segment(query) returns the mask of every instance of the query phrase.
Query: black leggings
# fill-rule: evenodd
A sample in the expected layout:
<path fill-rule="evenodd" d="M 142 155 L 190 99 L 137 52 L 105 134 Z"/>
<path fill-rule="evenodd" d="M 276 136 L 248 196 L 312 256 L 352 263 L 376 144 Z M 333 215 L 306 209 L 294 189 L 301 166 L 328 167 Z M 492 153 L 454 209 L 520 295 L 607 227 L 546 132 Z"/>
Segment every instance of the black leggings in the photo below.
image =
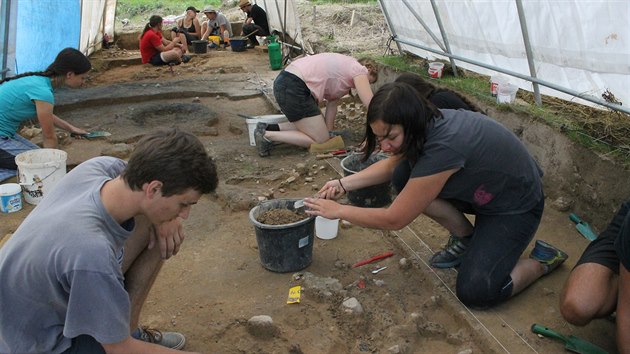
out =
<path fill-rule="evenodd" d="M 463 257 L 458 272 L 456 284 L 456 295 L 467 306 L 477 308 L 487 308 L 498 304 L 506 300 L 512 295 L 513 283 L 510 275 L 521 255 L 532 239 L 539 225 L 544 208 L 544 196 L 539 203 L 528 212 L 514 215 L 483 215 L 475 213 L 474 208 L 469 203 L 453 200 L 447 200 L 463 213 L 470 214 L 476 214 L 472 241 L 467 252 Z M 397 165 L 392 178 L 392 183 L 395 189 L 399 192 L 403 189 L 409 178 L 411 171 L 411 167 L 407 161 L 403 160 Z"/>

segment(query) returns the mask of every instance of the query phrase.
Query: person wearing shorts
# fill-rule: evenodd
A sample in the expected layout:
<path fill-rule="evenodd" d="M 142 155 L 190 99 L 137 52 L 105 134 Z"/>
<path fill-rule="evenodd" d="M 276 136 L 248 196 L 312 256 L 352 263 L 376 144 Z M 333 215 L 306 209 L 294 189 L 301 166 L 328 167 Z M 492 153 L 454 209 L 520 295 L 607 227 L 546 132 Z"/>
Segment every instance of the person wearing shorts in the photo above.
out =
<path fill-rule="evenodd" d="M 308 148 L 313 144 L 322 144 L 331 139 L 330 133 L 333 129 L 337 110 L 338 100 L 349 93 L 351 89 L 356 89 L 358 95 L 363 104 L 367 107 L 372 97 L 372 91 L 370 85 L 377 80 L 377 71 L 374 64 L 366 61 L 362 63 L 351 57 L 335 53 L 322 53 L 298 59 L 293 62 L 282 71 L 274 81 L 274 95 L 282 111 L 290 122 L 277 125 L 259 123 L 255 133 L 256 143 L 260 156 L 268 156 L 274 142 L 285 143 Z M 326 102 L 325 114 L 323 116 L 318 104 Z"/>
<path fill-rule="evenodd" d="M 630 351 L 630 221 L 630 200 L 623 203 L 606 228 L 598 237 L 588 245 L 566 281 L 560 297 L 560 311 L 565 320 L 574 325 L 585 326 L 594 319 L 607 317 L 616 311 L 617 338 L 618 350 L 623 353 Z"/>
<path fill-rule="evenodd" d="M 181 62 L 186 62 L 190 60 L 189 56 L 185 54 L 187 50 L 187 46 L 184 42 L 186 37 L 177 37 L 172 41 L 168 41 L 162 37 L 162 17 L 153 14 L 144 29 L 140 37 L 139 47 L 143 64 L 149 63 L 156 66 L 164 65 L 172 63 L 177 64 Z"/>

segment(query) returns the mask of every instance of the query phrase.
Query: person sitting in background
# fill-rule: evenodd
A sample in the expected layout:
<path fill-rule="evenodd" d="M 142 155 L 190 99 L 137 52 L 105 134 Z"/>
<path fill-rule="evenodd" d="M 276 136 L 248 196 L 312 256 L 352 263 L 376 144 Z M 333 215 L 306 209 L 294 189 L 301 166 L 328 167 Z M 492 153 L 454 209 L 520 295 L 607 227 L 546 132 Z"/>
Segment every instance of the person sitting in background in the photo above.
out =
<path fill-rule="evenodd" d="M 402 82 L 410 85 L 423 97 L 440 109 L 463 109 L 471 111 L 478 112 L 485 114 L 481 109 L 465 97 L 460 95 L 453 91 L 443 88 L 438 88 L 428 81 L 418 75 L 410 73 L 404 73 L 396 78 L 395 82 Z"/>
<path fill-rule="evenodd" d="M 274 82 L 273 92 L 277 102 L 289 122 L 277 124 L 258 123 L 255 132 L 256 143 L 260 157 L 268 156 L 276 141 L 308 148 L 315 144 L 325 144 L 331 139 L 330 134 L 334 127 L 334 122 L 337 112 L 338 100 L 349 93 L 351 89 L 355 88 L 360 99 L 365 106 L 369 104 L 372 97 L 370 84 L 376 82 L 378 75 L 377 69 L 373 62 L 365 61 L 360 62 L 350 56 L 334 53 L 323 53 L 301 58 L 294 61 L 277 76 Z M 341 146 L 330 146 L 331 150 L 343 148 L 343 141 L 339 135 L 332 139 L 341 140 Z M 319 105 L 321 101 L 326 101 L 325 115 L 322 115 Z"/>
<path fill-rule="evenodd" d="M 579 326 L 584 326 L 588 324 L 594 319 L 607 317 L 616 311 L 616 336 L 618 351 L 622 353 L 630 353 L 630 200 L 623 203 L 603 232 L 599 234 L 598 238 L 590 242 L 567 279 L 560 296 L 560 310 L 562 315 L 569 323 Z"/>
<path fill-rule="evenodd" d="M 210 36 L 220 36 L 222 41 L 227 44 L 229 37 L 232 37 L 233 35 L 231 24 L 223 14 L 218 12 L 214 9 L 208 5 L 203 11 L 206 17 L 207 17 L 207 21 L 203 22 L 201 29 L 202 33 L 201 38 L 206 39 Z"/>
<path fill-rule="evenodd" d="M 42 130 L 44 148 L 56 148 L 58 144 L 55 126 L 76 134 L 87 134 L 85 130 L 81 129 L 60 118 L 53 113 L 54 107 L 54 89 L 65 86 L 72 88 L 79 88 L 86 79 L 91 66 L 89 59 L 81 52 L 73 48 L 65 48 L 59 52 L 54 61 L 45 71 L 37 72 L 28 72 L 4 79 L 0 83 L 0 158 L 0 181 L 16 175 L 17 171 L 15 156 L 23 152 L 40 148 L 17 133 L 21 123 L 36 117 Z"/>
<path fill-rule="evenodd" d="M 171 34 L 172 39 L 183 36 L 187 45 L 191 45 L 193 40 L 198 40 L 203 37 L 201 37 L 201 26 L 199 21 L 197 18 L 197 14 L 200 12 L 193 6 L 189 6 L 186 10 L 184 17 L 176 21 L 177 26 L 172 29 Z M 183 39 L 181 43 L 184 43 Z"/>
<path fill-rule="evenodd" d="M 252 5 L 248 0 L 240 0 L 239 7 L 247 16 L 242 28 L 242 35 L 246 36 L 251 34 L 247 48 L 252 48 L 258 45 L 258 42 L 256 36 L 270 36 L 270 30 L 266 13 L 261 7 L 256 4 Z M 255 30 L 256 31 L 254 36 L 253 34 Z"/>
<path fill-rule="evenodd" d="M 149 63 L 156 66 L 167 65 L 173 63 L 178 65 L 181 61 L 186 62 L 190 60 L 189 56 L 185 54 L 187 51 L 187 45 L 183 43 L 182 37 L 176 37 L 172 42 L 162 37 L 162 32 L 163 18 L 157 15 L 153 15 L 145 26 L 140 38 L 139 46 L 143 65 Z"/>
<path fill-rule="evenodd" d="M 537 240 L 528 260 L 519 258 L 533 238 L 542 217 L 544 206 L 544 196 L 540 169 L 522 142 L 509 130 L 497 122 L 482 114 L 464 110 L 440 110 L 420 96 L 412 86 L 401 82 L 394 82 L 382 86 L 373 97 L 368 108 L 364 153 L 366 160 L 377 148 L 392 155 L 357 173 L 326 183 L 319 193 L 319 199 L 305 198 L 306 213 L 332 219 L 343 219 L 355 225 L 386 230 L 399 230 L 410 224 L 421 214 L 427 215 L 450 232 L 449 242 L 444 249 L 437 251 L 428 262 L 435 268 L 447 268 L 459 266 L 456 283 L 456 296 L 467 306 L 478 308 L 494 306 L 517 294 L 539 278 L 551 272 L 566 260 L 568 255 L 544 241 Z M 382 183 L 392 181 L 398 194 L 390 206 L 382 208 L 363 208 L 339 204 L 330 199 L 337 199 L 347 192 Z M 475 214 L 474 224 L 463 214 Z"/>
<path fill-rule="evenodd" d="M 61 179 L 52 191 L 45 196 L 0 250 L 0 313 L 0 353 L 177 353 L 185 344 L 185 337 L 181 333 L 159 331 L 137 326 L 142 306 L 165 260 L 177 254 L 184 237 L 180 220 L 188 218 L 191 208 L 202 196 L 215 190 L 218 182 L 216 166 L 203 145 L 194 135 L 174 128 L 148 134 L 139 141 L 127 162 L 113 157 L 96 157 L 80 164 Z"/>

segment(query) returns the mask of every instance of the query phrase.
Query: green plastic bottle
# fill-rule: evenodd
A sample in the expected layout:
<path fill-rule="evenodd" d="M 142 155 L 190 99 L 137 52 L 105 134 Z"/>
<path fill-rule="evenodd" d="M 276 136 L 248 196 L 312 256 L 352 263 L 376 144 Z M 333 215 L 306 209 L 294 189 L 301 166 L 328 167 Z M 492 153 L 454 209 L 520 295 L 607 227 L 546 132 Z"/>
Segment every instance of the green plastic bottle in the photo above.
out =
<path fill-rule="evenodd" d="M 280 44 L 276 42 L 276 36 L 271 36 L 267 38 L 271 41 L 270 42 L 267 47 L 268 49 L 270 64 L 272 70 L 278 70 L 282 68 L 282 55 L 280 47 Z"/>

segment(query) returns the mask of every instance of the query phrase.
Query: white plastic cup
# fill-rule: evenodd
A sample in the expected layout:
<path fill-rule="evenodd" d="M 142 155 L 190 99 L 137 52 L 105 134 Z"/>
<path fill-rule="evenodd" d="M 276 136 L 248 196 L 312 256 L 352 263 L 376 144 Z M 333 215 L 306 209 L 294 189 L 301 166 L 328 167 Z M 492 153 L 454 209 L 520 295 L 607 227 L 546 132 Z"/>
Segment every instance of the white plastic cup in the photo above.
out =
<path fill-rule="evenodd" d="M 439 62 L 430 62 L 429 65 L 428 73 L 430 77 L 434 79 L 438 79 L 442 77 L 443 72 L 444 64 Z"/>
<path fill-rule="evenodd" d="M 508 84 L 509 80 L 506 76 L 498 74 L 499 75 L 494 75 L 491 77 L 490 84 L 491 92 L 493 97 L 497 97 L 498 93 L 498 87 L 503 84 Z"/>
<path fill-rule="evenodd" d="M 509 83 L 507 83 L 499 85 L 498 90 L 497 99 L 497 103 L 513 103 L 515 99 L 518 88 L 517 86 Z"/>
<path fill-rule="evenodd" d="M 0 211 L 4 213 L 9 213 L 16 212 L 22 209 L 22 200 L 21 195 L 22 189 L 20 185 L 16 183 L 8 183 L 0 185 Z"/>
<path fill-rule="evenodd" d="M 316 236 L 321 239 L 333 239 L 337 236 L 339 223 L 339 219 L 328 219 L 317 215 L 315 222 L 315 228 Z"/>

